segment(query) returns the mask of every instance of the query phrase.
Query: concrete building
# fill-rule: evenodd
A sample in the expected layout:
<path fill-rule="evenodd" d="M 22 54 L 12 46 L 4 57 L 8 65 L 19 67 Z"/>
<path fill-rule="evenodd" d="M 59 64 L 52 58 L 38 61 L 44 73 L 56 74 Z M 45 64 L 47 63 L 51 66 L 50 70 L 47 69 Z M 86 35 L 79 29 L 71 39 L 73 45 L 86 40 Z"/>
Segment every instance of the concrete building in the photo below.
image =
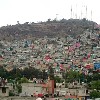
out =
<path fill-rule="evenodd" d="M 7 85 L 7 81 L 3 78 L 0 77 L 0 96 L 9 96 L 9 87 Z"/>
<path fill-rule="evenodd" d="M 55 93 L 54 92 L 54 81 L 52 80 L 47 79 L 49 80 L 45 83 L 23 83 L 21 84 L 22 88 L 22 93 L 19 95 L 24 96 L 36 96 L 40 94 L 48 94 L 46 93 L 51 94 Z"/>
<path fill-rule="evenodd" d="M 9 87 L 5 86 L 0 86 L 0 96 L 9 96 Z"/>
<path fill-rule="evenodd" d="M 21 96 L 33 96 L 35 93 L 37 95 L 42 93 L 42 88 L 41 84 L 29 83 L 23 83 L 21 84 L 22 86 L 22 91 Z"/>

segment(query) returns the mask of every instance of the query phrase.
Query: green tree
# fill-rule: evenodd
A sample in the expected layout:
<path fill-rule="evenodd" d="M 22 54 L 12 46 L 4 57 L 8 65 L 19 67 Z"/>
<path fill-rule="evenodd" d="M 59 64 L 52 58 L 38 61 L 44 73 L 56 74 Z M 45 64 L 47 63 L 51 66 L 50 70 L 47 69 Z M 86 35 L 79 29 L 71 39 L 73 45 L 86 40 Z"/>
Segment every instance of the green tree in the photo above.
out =
<path fill-rule="evenodd" d="M 55 76 L 54 79 L 56 83 L 61 83 L 62 82 L 61 78 L 58 77 L 60 76 Z"/>
<path fill-rule="evenodd" d="M 22 92 L 22 88 L 21 84 L 17 84 L 16 86 L 19 94 L 20 93 Z"/>
<path fill-rule="evenodd" d="M 54 80 L 54 70 L 50 65 L 49 67 L 49 76 L 51 80 Z"/>
<path fill-rule="evenodd" d="M 48 76 L 45 70 L 45 68 L 42 73 L 42 79 L 45 80 L 49 77 Z"/>
<path fill-rule="evenodd" d="M 76 80 L 79 80 L 80 79 L 80 75 L 79 72 L 78 72 L 71 70 L 68 72 L 67 71 L 65 78 L 67 82 L 72 82 Z"/>
<path fill-rule="evenodd" d="M 90 84 L 92 89 L 100 90 L 100 80 L 96 80 L 98 81 L 92 81 L 91 84 Z"/>
<path fill-rule="evenodd" d="M 25 77 L 21 78 L 18 82 L 19 84 L 24 83 L 28 83 L 29 82 L 27 78 Z"/>
<path fill-rule="evenodd" d="M 48 22 L 52 21 L 51 20 L 50 17 L 47 21 Z"/>
<path fill-rule="evenodd" d="M 100 92 L 94 90 L 94 92 L 93 90 L 90 94 L 90 97 L 94 99 L 96 98 L 100 98 Z"/>
<path fill-rule="evenodd" d="M 91 76 L 93 81 L 95 81 L 100 80 L 100 74 L 98 73 L 96 73 Z"/>

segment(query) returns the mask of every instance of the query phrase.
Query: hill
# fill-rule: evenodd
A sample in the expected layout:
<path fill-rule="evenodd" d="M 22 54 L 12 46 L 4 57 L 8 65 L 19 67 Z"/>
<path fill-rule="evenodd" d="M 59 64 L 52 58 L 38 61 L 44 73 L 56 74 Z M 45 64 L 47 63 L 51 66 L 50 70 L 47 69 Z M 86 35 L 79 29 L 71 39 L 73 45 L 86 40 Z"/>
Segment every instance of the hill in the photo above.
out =
<path fill-rule="evenodd" d="M 51 21 L 49 18 L 48 21 L 44 22 L 37 23 L 31 22 L 33 23 L 26 22 L 23 24 L 17 23 L 19 24 L 14 25 L 10 25 L 1 27 L 0 30 L 0 39 L 7 40 L 9 41 L 10 40 L 20 39 L 32 37 L 42 37 L 46 36 L 51 37 L 63 37 L 69 34 L 73 36 L 76 36 L 83 33 L 85 30 L 89 29 L 89 30 L 93 29 L 93 25 L 97 24 L 96 23 L 91 21 L 89 21 L 84 18 L 85 19 L 78 20 L 80 19 L 68 19 L 70 20 L 63 19 L 59 21 L 53 20 Z"/>

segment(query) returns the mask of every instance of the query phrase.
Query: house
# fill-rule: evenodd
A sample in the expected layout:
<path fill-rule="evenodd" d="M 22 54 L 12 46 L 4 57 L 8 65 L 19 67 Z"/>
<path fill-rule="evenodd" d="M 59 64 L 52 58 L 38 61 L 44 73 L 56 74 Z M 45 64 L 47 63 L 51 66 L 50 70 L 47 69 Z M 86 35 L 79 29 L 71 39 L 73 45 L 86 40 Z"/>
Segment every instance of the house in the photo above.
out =
<path fill-rule="evenodd" d="M 9 96 L 9 87 L 7 85 L 5 80 L 0 77 L 0 96 Z"/>
<path fill-rule="evenodd" d="M 79 83 L 76 81 L 72 83 L 70 83 L 68 84 L 68 88 L 66 90 L 66 97 L 65 95 L 66 99 L 69 95 L 69 98 L 72 97 L 75 99 L 78 98 L 80 100 L 85 100 L 86 97 L 89 97 L 89 90 L 85 87 L 88 86 L 84 83 Z"/>
<path fill-rule="evenodd" d="M 22 92 L 21 95 L 28 96 L 33 96 L 35 93 L 37 95 L 42 93 L 42 88 L 41 84 L 29 83 L 23 83 L 21 84 L 22 88 Z"/>
<path fill-rule="evenodd" d="M 67 93 L 70 93 L 70 95 L 81 96 L 88 96 L 88 91 L 86 87 L 87 85 L 85 83 L 81 83 L 81 84 L 76 81 L 77 82 L 75 82 L 68 84 L 68 88 Z"/>
<path fill-rule="evenodd" d="M 71 89 L 67 89 L 67 94 L 74 96 L 82 96 L 80 97 L 85 96 L 89 96 L 87 92 L 89 91 L 85 88 L 71 88 L 73 89 L 69 88 Z"/>
<path fill-rule="evenodd" d="M 9 96 L 9 87 L 5 86 L 0 86 L 0 96 Z"/>
<path fill-rule="evenodd" d="M 44 83 L 23 83 L 21 84 L 22 88 L 22 92 L 21 95 L 26 96 L 30 96 L 42 94 L 48 94 L 46 93 L 53 94 L 54 92 L 54 81 L 52 80 L 48 80 L 48 82 L 43 84 Z"/>

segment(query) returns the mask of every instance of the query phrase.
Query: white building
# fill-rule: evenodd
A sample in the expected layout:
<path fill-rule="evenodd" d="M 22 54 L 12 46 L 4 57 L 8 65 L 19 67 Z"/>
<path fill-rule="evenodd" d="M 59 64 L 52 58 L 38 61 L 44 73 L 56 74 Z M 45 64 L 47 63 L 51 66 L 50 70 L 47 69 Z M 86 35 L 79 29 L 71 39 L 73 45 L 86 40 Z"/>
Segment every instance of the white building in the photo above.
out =
<path fill-rule="evenodd" d="M 41 84 L 29 83 L 23 83 L 21 84 L 22 86 L 22 91 L 21 95 L 28 96 L 33 96 L 34 94 L 38 94 L 37 95 L 42 93 L 42 88 Z"/>

